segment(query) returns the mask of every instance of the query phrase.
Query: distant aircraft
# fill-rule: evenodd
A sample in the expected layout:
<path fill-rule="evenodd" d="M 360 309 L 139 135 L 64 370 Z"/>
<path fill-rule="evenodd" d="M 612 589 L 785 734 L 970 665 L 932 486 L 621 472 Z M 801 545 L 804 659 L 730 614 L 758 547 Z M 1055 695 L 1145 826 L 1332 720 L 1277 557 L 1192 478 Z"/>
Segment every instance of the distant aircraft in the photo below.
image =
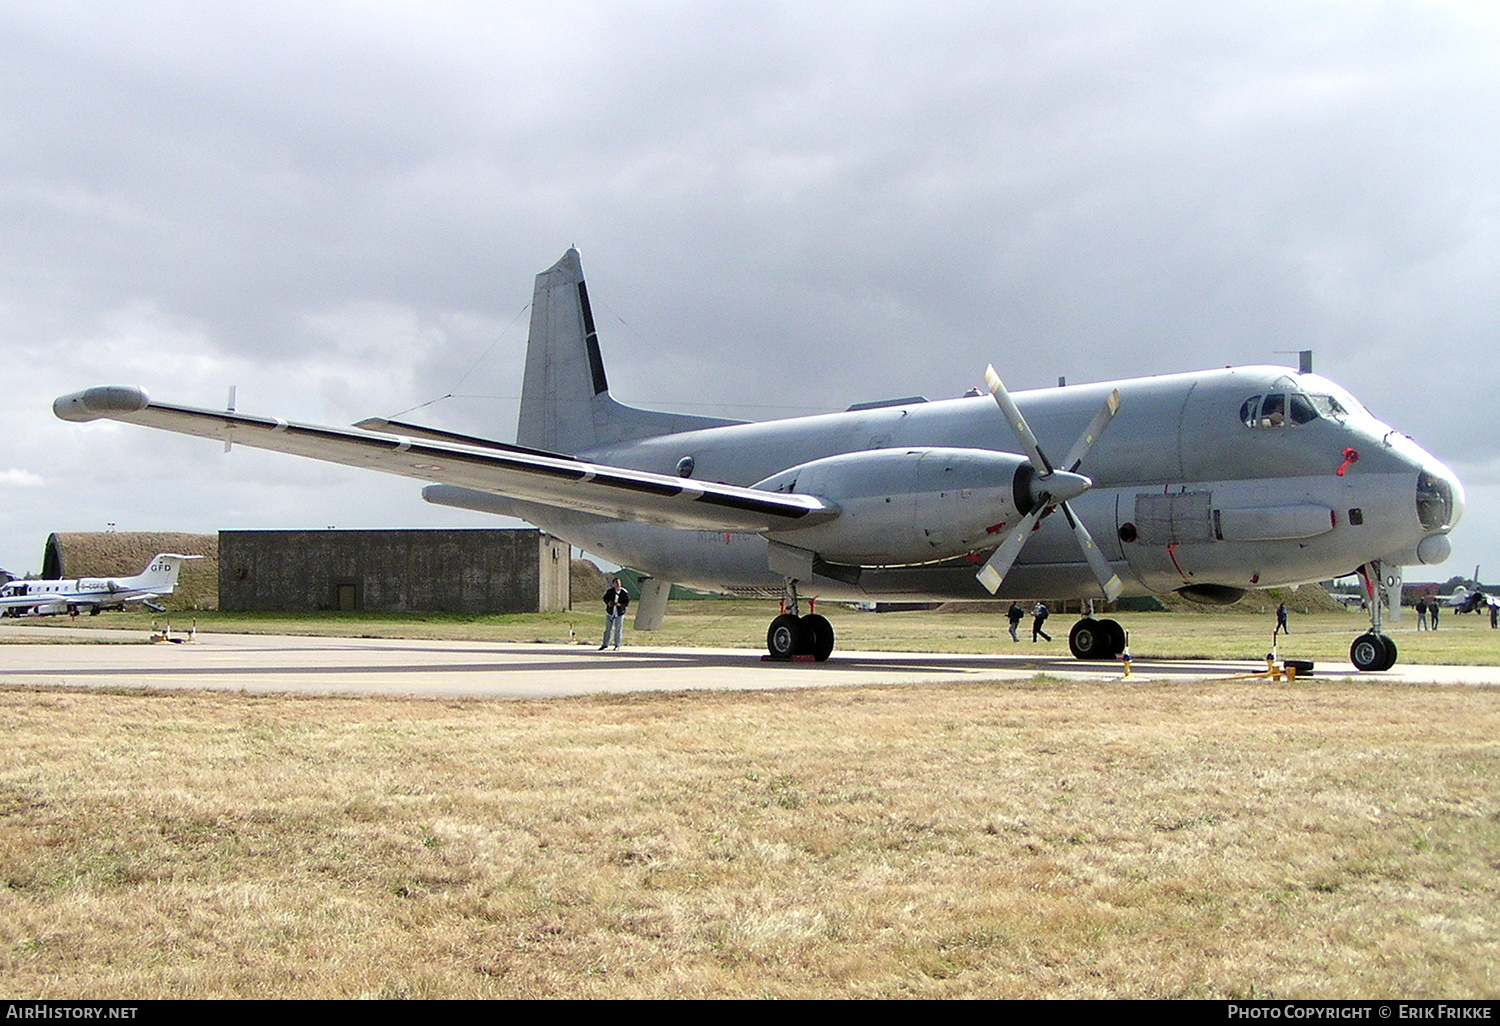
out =
<path fill-rule="evenodd" d="M 74 613 L 86 608 L 93 616 L 105 609 L 124 609 L 125 603 L 138 601 L 157 612 L 164 612 L 165 608 L 150 601 L 174 591 L 183 562 L 200 556 L 163 553 L 155 556 L 140 575 L 120 578 L 85 578 L 69 580 L 14 580 L 0 588 L 0 615 L 19 616 L 29 612 L 39 615 Z"/>
<path fill-rule="evenodd" d="M 1480 565 L 1476 565 L 1471 579 L 1476 586 L 1471 590 L 1467 585 L 1460 585 L 1449 595 L 1435 595 L 1428 599 L 1429 603 L 1442 608 L 1448 608 L 1460 613 L 1472 613 L 1484 608 L 1500 606 L 1500 598 L 1487 595 L 1480 584 Z"/>
<path fill-rule="evenodd" d="M 1441 606 L 1451 608 L 1460 613 L 1472 613 L 1484 608 L 1500 606 L 1500 597 L 1489 595 L 1477 588 L 1472 590 L 1464 586 L 1460 586 L 1451 595 L 1439 596 L 1434 600 Z"/>
<path fill-rule="evenodd" d="M 799 615 L 806 596 L 840 600 L 1082 599 L 1171 592 L 1214 604 L 1234 601 L 1250 589 L 1286 586 L 1362 573 L 1370 596 L 1371 629 L 1351 645 L 1351 659 L 1362 671 L 1390 668 L 1397 646 L 1382 630 L 1383 609 L 1398 616 L 1402 565 L 1442 563 L 1451 550 L 1447 534 L 1464 512 L 1464 490 L 1453 472 L 1325 377 L 1274 367 L 1233 368 L 1010 393 L 991 367 L 984 391 L 930 403 L 919 396 L 857 405 L 844 412 L 753 424 L 623 406 L 611 397 L 578 253 L 572 249 L 536 279 L 516 445 L 374 418 L 347 429 L 154 402 L 137 386 L 102 386 L 57 398 L 53 410 L 65 421 L 112 419 L 437 482 L 422 491 L 428 501 L 524 519 L 581 548 L 647 574 L 636 626 L 658 628 L 672 582 L 734 593 L 780 593 L 785 607 L 766 632 L 771 657 L 826 659 L 834 648 L 833 627 L 821 614 Z M 1084 616 L 1070 630 L 1070 650 L 1080 658 L 1110 658 L 1122 652 L 1125 634 L 1117 621 Z M 1040 440 L 1072 448 L 1056 463 Z M 805 355 L 803 373 L 819 373 L 818 354 Z"/>

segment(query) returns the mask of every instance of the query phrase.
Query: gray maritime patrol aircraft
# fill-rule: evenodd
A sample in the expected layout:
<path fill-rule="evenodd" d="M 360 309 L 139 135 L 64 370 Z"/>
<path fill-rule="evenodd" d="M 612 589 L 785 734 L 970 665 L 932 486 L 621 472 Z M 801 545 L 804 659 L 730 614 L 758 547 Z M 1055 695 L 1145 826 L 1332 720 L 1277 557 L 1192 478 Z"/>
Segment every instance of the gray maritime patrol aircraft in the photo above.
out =
<path fill-rule="evenodd" d="M 618 403 L 610 394 L 579 255 L 572 249 L 536 279 L 516 443 L 510 444 L 376 418 L 343 429 L 155 402 L 138 386 L 102 386 L 59 397 L 53 409 L 65 421 L 110 419 L 417 478 L 429 502 L 521 518 L 581 548 L 647 574 L 636 622 L 640 630 L 660 627 L 671 582 L 734 593 L 779 593 L 786 610 L 768 626 L 767 646 L 772 658 L 829 657 L 835 636 L 826 617 L 800 611 L 804 597 L 840 600 L 1105 599 L 1172 592 L 1210 603 L 1232 602 L 1251 589 L 1296 585 L 1360 572 L 1370 594 L 1371 629 L 1352 642 L 1350 659 L 1362 670 L 1389 669 L 1397 647 L 1382 629 L 1383 609 L 1397 617 L 1403 565 L 1441 563 L 1464 507 L 1463 488 L 1451 470 L 1324 377 L 1277 367 L 1241 367 L 1009 393 L 992 367 L 986 374 L 987 390 L 936 402 L 917 397 L 857 405 L 838 413 L 753 423 L 645 410 Z M 1117 621 L 1086 615 L 1070 631 L 1070 649 L 1081 659 L 1113 658 L 1123 651 L 1124 633 Z M 1061 461 L 1050 460 L 1045 446 L 1072 445 Z"/>

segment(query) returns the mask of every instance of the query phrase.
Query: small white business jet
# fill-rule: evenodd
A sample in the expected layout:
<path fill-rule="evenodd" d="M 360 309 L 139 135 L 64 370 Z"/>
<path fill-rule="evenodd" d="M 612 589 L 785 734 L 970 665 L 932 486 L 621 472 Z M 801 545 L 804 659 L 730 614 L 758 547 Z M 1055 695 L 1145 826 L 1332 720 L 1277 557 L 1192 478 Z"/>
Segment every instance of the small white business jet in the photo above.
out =
<path fill-rule="evenodd" d="M 523 519 L 579 547 L 649 575 L 638 607 L 637 628 L 659 627 L 672 582 L 735 593 L 780 593 L 786 609 L 766 631 L 771 657 L 827 659 L 834 648 L 834 629 L 821 614 L 801 615 L 800 600 L 1096 599 L 1173 592 L 1204 602 L 1232 602 L 1247 591 L 1363 573 L 1370 593 L 1371 629 L 1352 642 L 1350 659 L 1362 670 L 1389 669 L 1397 648 L 1382 628 L 1383 608 L 1398 616 L 1402 565 L 1440 563 L 1450 554 L 1449 532 L 1464 512 L 1464 490 L 1452 471 L 1327 378 L 1277 367 L 1251 366 L 1010 393 L 991 367 L 984 390 L 938 402 L 916 397 L 856 405 L 845 412 L 756 423 L 641 410 L 611 397 L 579 257 L 572 249 L 536 279 L 516 444 L 509 444 L 374 418 L 345 429 L 155 402 L 138 386 L 102 386 L 60 397 L 53 408 L 64 421 L 111 419 L 423 479 L 428 501 Z M 1120 624 L 1088 615 L 1072 626 L 1069 647 L 1079 658 L 1114 658 L 1125 646 Z"/>
<path fill-rule="evenodd" d="M 154 556 L 141 574 L 123 578 L 85 578 L 66 580 L 14 580 L 0 587 L 0 615 L 15 616 L 31 613 L 36 615 L 75 614 L 85 608 L 93 616 L 106 609 L 124 609 L 126 602 L 139 602 L 156 612 L 164 612 L 165 608 L 150 600 L 172 593 L 175 589 L 183 562 L 200 556 L 165 553 Z"/>

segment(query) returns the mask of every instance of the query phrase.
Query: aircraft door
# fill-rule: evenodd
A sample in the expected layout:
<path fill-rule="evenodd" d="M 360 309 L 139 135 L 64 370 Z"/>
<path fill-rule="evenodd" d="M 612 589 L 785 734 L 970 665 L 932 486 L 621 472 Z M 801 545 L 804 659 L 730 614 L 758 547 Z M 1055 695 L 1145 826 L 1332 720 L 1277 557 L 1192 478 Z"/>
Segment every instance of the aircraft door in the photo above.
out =
<path fill-rule="evenodd" d="M 1158 591 L 1169 591 L 1193 582 L 1194 553 L 1213 541 L 1212 516 L 1212 491 L 1191 491 L 1139 493 L 1133 496 L 1122 494 L 1117 503 L 1117 530 L 1124 556 L 1132 571 L 1148 587 Z"/>

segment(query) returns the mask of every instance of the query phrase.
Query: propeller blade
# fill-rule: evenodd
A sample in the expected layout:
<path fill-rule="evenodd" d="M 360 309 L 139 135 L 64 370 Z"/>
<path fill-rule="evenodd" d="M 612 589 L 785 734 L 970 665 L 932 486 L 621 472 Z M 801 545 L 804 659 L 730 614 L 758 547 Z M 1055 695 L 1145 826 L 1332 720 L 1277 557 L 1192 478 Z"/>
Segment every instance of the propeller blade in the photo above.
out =
<path fill-rule="evenodd" d="M 1036 471 L 1043 476 L 1052 474 L 1054 469 L 1041 450 L 1037 439 L 1014 402 L 993 366 L 989 365 L 986 370 L 985 377 L 986 384 L 1013 430 Z"/>
<path fill-rule="evenodd" d="M 993 595 L 997 592 L 1010 568 L 1013 564 L 1041 514 L 1043 507 L 1039 506 L 1025 516 L 1015 527 L 976 575 L 981 584 Z"/>
<path fill-rule="evenodd" d="M 1121 407 L 1119 390 L 1113 390 L 1068 454 L 1061 470 L 1055 470 L 1041 449 L 1038 441 L 991 364 L 985 372 L 986 384 L 1038 474 L 1033 486 L 1033 507 L 1004 540 L 977 574 L 978 580 L 992 594 L 997 592 L 1039 519 L 1060 506 L 1107 600 L 1112 602 L 1124 591 L 1122 583 L 1098 548 L 1086 527 L 1070 508 L 1067 501 L 1084 493 L 1094 485 L 1092 480 L 1075 472 Z"/>
<path fill-rule="evenodd" d="M 1121 404 L 1121 397 L 1118 390 L 1113 390 L 1106 399 L 1103 405 L 1063 461 L 1062 466 L 1066 471 L 1075 471 L 1118 411 Z"/>
<path fill-rule="evenodd" d="M 1068 504 L 1064 502 L 1061 508 L 1092 570 L 1104 593 L 1106 601 L 1113 602 L 1123 590 L 1123 585 L 1119 578 L 1112 570 L 1081 519 L 1075 515 Z"/>

